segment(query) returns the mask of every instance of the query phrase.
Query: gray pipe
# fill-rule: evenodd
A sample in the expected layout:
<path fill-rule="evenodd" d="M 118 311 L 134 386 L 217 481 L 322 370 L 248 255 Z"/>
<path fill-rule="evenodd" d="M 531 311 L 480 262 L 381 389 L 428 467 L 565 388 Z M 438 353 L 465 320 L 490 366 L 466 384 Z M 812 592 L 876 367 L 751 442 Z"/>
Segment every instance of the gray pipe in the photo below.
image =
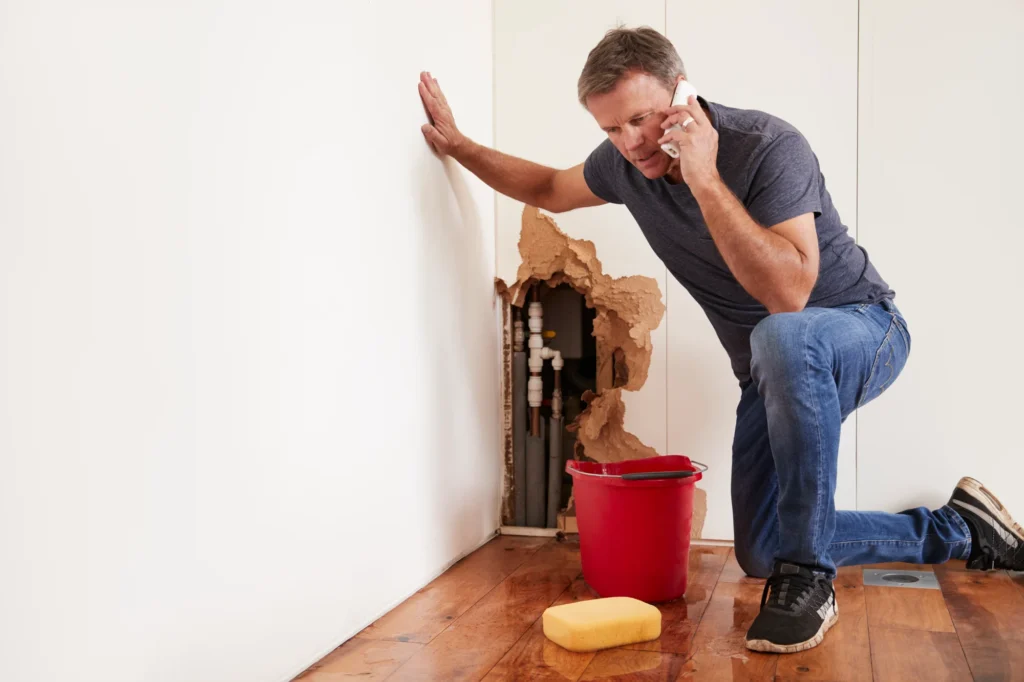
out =
<path fill-rule="evenodd" d="M 527 526 L 527 464 L 526 449 L 527 427 L 527 353 L 523 351 L 513 352 L 513 407 L 512 414 L 514 478 L 513 482 L 514 494 L 514 517 L 516 526 Z"/>
<path fill-rule="evenodd" d="M 545 441 L 547 423 L 540 419 L 540 436 L 536 437 L 528 435 L 526 439 L 526 505 L 527 513 L 526 526 L 545 528 L 546 512 L 546 489 L 547 467 Z"/>
<path fill-rule="evenodd" d="M 562 430 L 563 418 L 551 417 L 549 431 L 549 462 L 547 496 L 547 528 L 553 528 L 557 527 L 557 516 L 560 506 L 562 475 Z"/>

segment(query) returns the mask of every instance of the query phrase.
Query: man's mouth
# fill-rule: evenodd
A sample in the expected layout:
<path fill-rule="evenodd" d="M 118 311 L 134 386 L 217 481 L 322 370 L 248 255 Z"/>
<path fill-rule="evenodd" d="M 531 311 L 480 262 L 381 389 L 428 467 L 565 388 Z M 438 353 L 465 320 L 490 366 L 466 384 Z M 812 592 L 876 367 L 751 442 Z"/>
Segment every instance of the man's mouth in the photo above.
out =
<path fill-rule="evenodd" d="M 655 150 L 645 157 L 636 159 L 636 163 L 639 165 L 646 165 L 656 160 L 657 150 Z"/>

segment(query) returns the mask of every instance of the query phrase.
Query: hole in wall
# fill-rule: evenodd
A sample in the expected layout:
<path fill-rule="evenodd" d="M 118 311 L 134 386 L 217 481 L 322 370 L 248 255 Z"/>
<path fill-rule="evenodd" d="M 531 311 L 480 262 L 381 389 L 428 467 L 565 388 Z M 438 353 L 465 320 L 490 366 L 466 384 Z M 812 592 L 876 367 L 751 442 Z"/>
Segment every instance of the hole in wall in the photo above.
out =
<path fill-rule="evenodd" d="M 524 349 L 528 353 L 528 304 L 551 299 L 551 318 L 544 312 L 544 330 L 554 330 L 552 351 L 574 340 L 577 303 L 582 299 L 585 316 L 580 327 L 584 350 L 579 362 L 563 368 L 562 426 L 572 435 L 564 438 L 559 469 L 564 475 L 564 461 L 569 457 L 609 462 L 641 458 L 660 454 L 625 429 L 625 407 L 622 390 L 638 391 L 646 382 L 652 354 L 651 332 L 659 326 L 666 312 L 657 280 L 639 274 L 614 278 L 604 273 L 593 242 L 571 238 L 559 229 L 554 220 L 528 205 L 523 212 L 519 246 L 521 260 L 516 281 L 510 287 L 498 279 L 495 286 L 504 303 L 503 380 L 505 423 L 505 491 L 501 514 L 506 525 L 520 525 L 523 500 L 522 471 L 517 469 L 516 444 L 512 436 L 514 417 L 513 392 L 515 320 L 523 321 Z M 707 499 L 699 488 L 694 511 L 694 537 L 700 537 Z M 540 376 L 545 400 L 551 395 L 554 369 L 546 362 Z M 563 485 L 558 507 L 573 515 L 572 500 Z M 558 328 L 568 314 L 574 329 L 562 331 L 561 343 Z M 560 530 L 575 530 L 558 522 Z M 538 438 L 531 425 L 530 436 Z M 539 299 L 530 301 L 534 291 Z"/>

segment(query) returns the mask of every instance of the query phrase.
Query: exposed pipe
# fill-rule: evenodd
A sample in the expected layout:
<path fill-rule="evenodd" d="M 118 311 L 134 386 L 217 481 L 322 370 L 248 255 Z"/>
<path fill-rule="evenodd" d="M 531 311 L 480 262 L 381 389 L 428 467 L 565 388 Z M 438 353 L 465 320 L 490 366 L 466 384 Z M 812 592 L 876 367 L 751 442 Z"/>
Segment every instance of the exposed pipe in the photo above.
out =
<path fill-rule="evenodd" d="M 512 421 L 513 443 L 513 463 L 514 517 L 516 526 L 525 526 L 527 519 L 527 468 L 526 451 L 527 425 L 527 354 L 524 347 L 524 323 L 520 318 L 514 321 L 513 350 L 513 400 Z"/>
<path fill-rule="evenodd" d="M 547 496 L 547 528 L 553 528 L 557 526 L 557 516 L 560 509 L 562 481 L 562 430 L 563 418 L 550 417 L 549 422 L 549 432 Z"/>
<path fill-rule="evenodd" d="M 561 488 L 561 456 L 562 418 L 561 373 L 564 363 L 561 352 L 543 345 L 543 308 L 539 300 L 539 284 L 532 288 L 532 301 L 528 308 L 528 322 L 530 334 L 528 343 L 529 351 L 528 365 L 530 374 L 527 386 L 527 399 L 531 409 L 530 420 L 530 435 L 526 440 L 526 493 L 527 525 L 541 527 L 547 522 L 548 527 L 555 527 Z M 544 360 L 551 360 L 555 375 L 555 388 L 552 398 L 552 416 L 550 420 L 550 435 L 551 445 L 549 455 L 545 458 L 545 425 L 540 418 L 540 410 L 543 400 L 543 383 L 541 375 Z"/>
<path fill-rule="evenodd" d="M 559 351 L 551 352 L 554 374 L 554 388 L 551 401 L 552 415 L 549 421 L 549 451 L 547 497 L 547 528 L 554 528 L 557 524 L 557 515 L 560 507 L 562 474 L 562 427 L 563 421 L 562 412 L 561 371 L 564 363 Z M 549 347 L 544 351 L 552 351 Z"/>
<path fill-rule="evenodd" d="M 543 327 L 543 312 L 542 305 L 538 302 L 532 302 L 528 308 L 530 336 L 528 345 L 530 350 L 529 361 L 530 377 L 528 387 L 528 396 L 529 404 L 532 410 L 531 419 L 531 435 L 538 436 L 539 412 L 543 399 L 543 385 L 541 374 L 544 360 L 557 358 L 559 372 L 564 365 L 560 351 L 554 350 L 543 345 L 542 331 Z"/>
<path fill-rule="evenodd" d="M 528 436 L 526 440 L 526 476 L 527 480 L 526 499 L 527 514 L 526 525 L 534 527 L 545 527 L 546 515 L 546 492 L 547 464 L 545 454 L 545 441 L 544 434 L 546 430 L 544 422 L 540 422 L 541 434 L 537 436 Z"/>
<path fill-rule="evenodd" d="M 528 343 L 530 351 L 529 363 L 530 376 L 528 386 L 528 398 L 531 409 L 530 430 L 531 435 L 535 437 L 540 436 L 540 407 L 542 403 L 542 393 L 543 385 L 541 375 L 543 360 L 538 354 L 543 348 L 542 328 L 543 330 L 542 304 L 537 301 L 536 287 L 534 290 L 534 301 L 530 303 L 528 308 L 530 337 Z"/>

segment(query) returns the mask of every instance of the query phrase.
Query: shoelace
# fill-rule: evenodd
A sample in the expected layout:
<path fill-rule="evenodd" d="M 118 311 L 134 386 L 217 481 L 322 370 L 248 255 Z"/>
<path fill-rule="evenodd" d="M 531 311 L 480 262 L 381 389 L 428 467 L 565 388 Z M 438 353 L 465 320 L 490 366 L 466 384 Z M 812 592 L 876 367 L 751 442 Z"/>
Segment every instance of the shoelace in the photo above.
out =
<path fill-rule="evenodd" d="M 988 546 L 980 548 L 980 554 L 974 557 L 967 565 L 968 568 L 983 570 L 991 570 L 995 568 L 995 559 L 994 552 Z"/>
<path fill-rule="evenodd" d="M 982 570 L 988 570 L 999 569 L 1015 571 L 1024 570 L 1024 560 L 1021 556 L 1021 550 L 1019 547 L 1008 561 L 997 555 L 995 551 L 989 546 L 985 546 L 981 548 L 981 556 L 977 557 L 971 564 L 970 568 L 978 568 Z"/>
<path fill-rule="evenodd" d="M 776 608 L 791 611 L 795 609 L 802 596 L 812 591 L 815 586 L 815 580 L 796 574 L 789 575 L 774 575 L 768 578 L 762 594 L 761 605 L 762 610 L 766 604 L 771 608 Z"/>

